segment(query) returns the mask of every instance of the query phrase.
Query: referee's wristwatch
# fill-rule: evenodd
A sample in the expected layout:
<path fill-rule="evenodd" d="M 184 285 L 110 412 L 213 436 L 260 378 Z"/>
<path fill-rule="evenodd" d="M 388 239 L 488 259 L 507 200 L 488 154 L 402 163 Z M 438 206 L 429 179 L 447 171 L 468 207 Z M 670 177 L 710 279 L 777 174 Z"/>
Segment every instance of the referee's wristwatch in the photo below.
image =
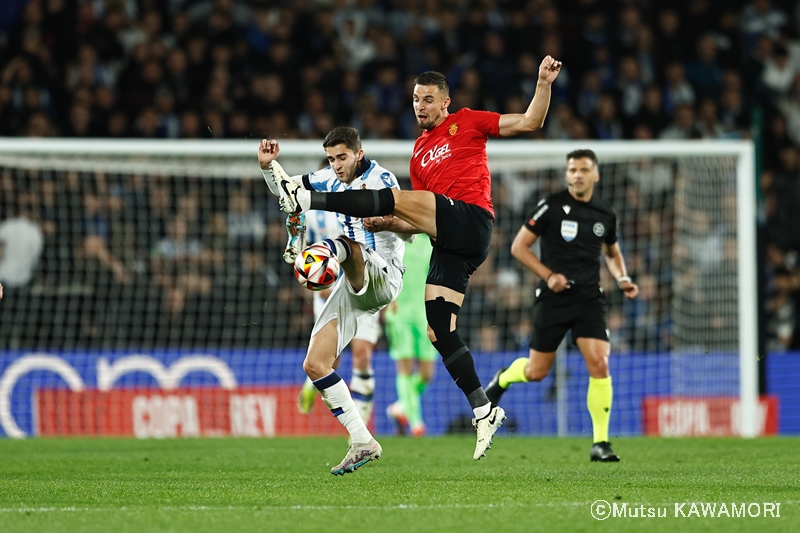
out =
<path fill-rule="evenodd" d="M 631 277 L 626 275 L 627 276 L 623 276 L 618 279 L 617 280 L 617 284 L 619 288 L 621 288 L 620 285 L 621 283 L 626 281 L 628 282 L 632 282 L 632 281 Z"/>

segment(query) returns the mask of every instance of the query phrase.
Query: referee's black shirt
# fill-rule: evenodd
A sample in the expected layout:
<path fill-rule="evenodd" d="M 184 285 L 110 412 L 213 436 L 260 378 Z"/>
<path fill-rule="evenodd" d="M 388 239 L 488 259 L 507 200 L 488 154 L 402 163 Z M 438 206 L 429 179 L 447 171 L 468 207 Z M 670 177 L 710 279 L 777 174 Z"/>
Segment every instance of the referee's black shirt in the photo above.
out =
<path fill-rule="evenodd" d="M 563 275 L 574 283 L 577 288 L 598 287 L 600 280 L 600 260 L 602 253 L 602 244 L 612 245 L 617 242 L 616 229 L 616 214 L 610 206 L 593 195 L 589 202 L 582 202 L 573 198 L 566 188 L 547 197 L 539 202 L 525 222 L 525 226 L 537 235 L 541 246 L 540 261 L 552 271 Z"/>

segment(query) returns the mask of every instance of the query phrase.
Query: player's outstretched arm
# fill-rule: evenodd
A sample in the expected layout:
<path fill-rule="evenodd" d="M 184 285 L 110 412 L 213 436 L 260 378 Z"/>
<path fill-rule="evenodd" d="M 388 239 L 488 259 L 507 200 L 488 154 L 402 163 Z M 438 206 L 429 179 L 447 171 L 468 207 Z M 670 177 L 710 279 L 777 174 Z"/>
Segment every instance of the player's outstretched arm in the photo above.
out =
<path fill-rule="evenodd" d="M 276 160 L 280 151 L 278 141 L 274 140 L 262 139 L 258 148 L 258 159 L 264 179 L 271 193 L 275 196 L 280 196 L 280 192 L 274 174 L 277 170 L 278 164 Z"/>
<path fill-rule="evenodd" d="M 617 242 L 612 245 L 603 244 L 603 251 L 605 260 L 611 274 L 617 282 L 619 287 L 623 292 L 626 298 L 631 299 L 635 298 L 638 294 L 638 287 L 627 274 L 624 258 Z"/>
<path fill-rule="evenodd" d="M 258 152 L 258 158 L 263 177 L 271 193 L 275 196 L 280 196 L 280 189 L 278 188 L 277 181 L 274 177 L 285 178 L 290 179 L 296 182 L 300 182 L 303 176 L 289 176 L 277 161 L 280 150 L 279 144 L 277 140 L 272 140 L 262 139 L 259 145 Z"/>
<path fill-rule="evenodd" d="M 504 137 L 513 136 L 542 128 L 549 108 L 551 96 L 551 85 L 558 75 L 561 68 L 562 63 L 548 55 L 543 60 L 540 66 L 536 90 L 533 98 L 528 108 L 524 114 L 502 114 L 499 121 L 499 136 Z"/>
<path fill-rule="evenodd" d="M 271 166 L 269 165 L 279 157 L 280 149 L 278 141 L 273 139 L 262 139 L 258 148 L 258 159 L 262 170 L 266 170 Z"/>

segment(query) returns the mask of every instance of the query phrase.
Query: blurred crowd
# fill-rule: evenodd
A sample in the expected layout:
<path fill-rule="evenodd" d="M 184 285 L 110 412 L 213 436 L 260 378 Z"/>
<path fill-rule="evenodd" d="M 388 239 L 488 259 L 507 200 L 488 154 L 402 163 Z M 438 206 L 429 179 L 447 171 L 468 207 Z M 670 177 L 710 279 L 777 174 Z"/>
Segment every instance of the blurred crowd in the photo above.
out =
<path fill-rule="evenodd" d="M 50 172 L 0 171 L 4 202 L 0 206 L 7 220 L 0 222 L 0 240 L 3 246 L 0 274 L 7 293 L 0 311 L 0 345 L 13 348 L 53 347 L 58 348 L 86 347 L 95 348 L 236 346 L 284 348 L 301 346 L 307 339 L 313 321 L 305 299 L 307 291 L 291 281 L 291 269 L 281 258 L 286 236 L 283 219 L 274 200 L 267 204 L 263 188 L 251 180 L 205 180 L 96 173 Z"/>
<path fill-rule="evenodd" d="M 766 324 L 770 350 L 800 349 L 800 148 L 800 2 L 792 0 L 678 0 L 655 2 L 640 0 L 249 0 L 5 0 L 0 8 L 0 135 L 21 136 L 180 138 L 321 138 L 335 125 L 355 125 L 366 139 L 411 139 L 419 135 L 410 104 L 414 76 L 425 70 L 445 71 L 451 84 L 452 111 L 462 107 L 522 113 L 533 95 L 540 60 L 547 53 L 563 61 L 544 130 L 530 135 L 531 139 L 648 139 L 743 138 L 759 133 L 762 172 L 759 177 L 762 226 Z M 237 316 L 220 287 L 246 287 L 247 272 L 279 270 L 258 248 L 271 236 L 279 241 L 281 219 L 262 207 L 248 182 L 219 184 L 227 206 L 205 205 L 198 183 L 157 181 L 135 176 L 77 176 L 62 174 L 21 181 L 19 176 L 4 177 L 1 221 L 28 211 L 42 228 L 43 254 L 65 270 L 76 261 L 88 261 L 126 291 L 164 290 L 166 295 L 151 300 L 161 309 L 199 308 L 185 303 L 193 298 Z M 641 233 L 657 238 L 675 207 L 662 203 L 641 214 Z M 667 285 L 662 271 L 642 271 L 655 294 Z M 143 231 L 137 215 L 145 204 L 158 229 Z M 47 203 L 65 193 L 74 219 Z M 500 269 L 492 283 L 511 285 L 507 269 Z M 191 258 L 189 273 L 176 268 L 174 257 Z M 255 233 L 247 243 L 230 237 L 238 229 Z M 512 233 L 519 227 L 519 218 L 500 215 Z M 144 322 L 161 320 L 155 309 L 142 314 Z M 114 310 L 99 309 L 96 316 L 112 322 Z M 85 293 L 67 296 L 78 311 Z M 129 243 L 114 251 L 109 234 Z M 634 191 L 638 184 L 632 179 L 620 186 Z M 282 284 L 259 280 L 280 293 Z M 504 344 L 513 344 L 514 334 L 506 333 Z M 655 320 L 670 330 L 669 318 Z M 288 304 L 298 299 L 282 293 Z M 498 250 L 500 264 L 507 252 Z"/>
<path fill-rule="evenodd" d="M 292 269 L 281 257 L 286 240 L 285 216 L 260 180 L 196 178 L 62 171 L 38 171 L 1 168 L 0 277 L 7 293 L 0 310 L 0 346 L 15 348 L 250 347 L 291 348 L 305 345 L 313 321 L 311 293 L 292 281 Z M 646 159 L 601 164 L 599 194 L 621 213 L 618 234 L 630 271 L 641 287 L 640 298 L 625 302 L 606 269 L 602 269 L 602 285 L 609 297 L 609 329 L 615 352 L 663 352 L 671 349 L 736 350 L 736 216 L 732 159 L 710 171 L 707 158 L 686 162 Z M 530 308 L 538 279 L 510 255 L 510 242 L 540 198 L 563 187 L 563 167 L 495 174 L 493 181 L 496 222 L 490 255 L 474 276 L 459 319 L 465 327 L 465 339 L 479 352 L 526 350 L 531 331 Z"/>

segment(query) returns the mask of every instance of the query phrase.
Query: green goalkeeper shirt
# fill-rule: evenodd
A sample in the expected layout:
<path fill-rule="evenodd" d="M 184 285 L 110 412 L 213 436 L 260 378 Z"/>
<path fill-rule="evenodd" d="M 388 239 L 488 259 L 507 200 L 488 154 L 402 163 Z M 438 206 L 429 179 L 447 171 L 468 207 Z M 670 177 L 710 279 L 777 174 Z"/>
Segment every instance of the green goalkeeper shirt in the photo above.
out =
<path fill-rule="evenodd" d="M 418 234 L 412 243 L 406 243 L 403 260 L 406 270 L 403 276 L 403 288 L 393 304 L 387 306 L 384 317 L 386 322 L 404 321 L 408 322 L 417 320 L 426 321 L 426 314 L 424 293 L 432 248 L 429 237 L 425 234 Z"/>

